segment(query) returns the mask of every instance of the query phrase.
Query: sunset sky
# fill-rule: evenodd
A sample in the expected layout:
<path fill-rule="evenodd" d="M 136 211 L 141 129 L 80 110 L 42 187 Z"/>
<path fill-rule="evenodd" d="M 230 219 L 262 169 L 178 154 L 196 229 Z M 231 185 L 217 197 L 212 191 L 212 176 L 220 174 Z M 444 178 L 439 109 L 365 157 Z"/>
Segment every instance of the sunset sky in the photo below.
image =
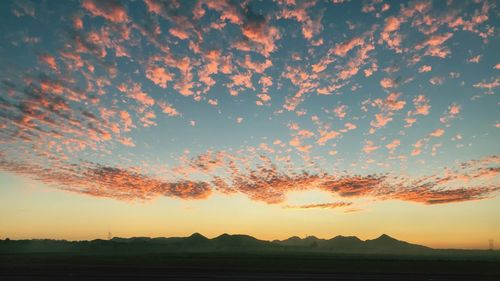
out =
<path fill-rule="evenodd" d="M 0 1 L 0 238 L 44 238 L 83 239 L 106 238 L 109 231 L 115 236 L 186 236 L 197 231 L 211 238 L 223 233 L 245 233 L 261 239 L 284 239 L 293 235 L 329 238 L 338 235 L 354 235 L 367 240 L 385 233 L 397 238 L 434 247 L 488 248 L 488 238 L 500 242 L 500 10 L 497 1 L 389 1 L 378 0 L 270 1 L 97 1 Z"/>

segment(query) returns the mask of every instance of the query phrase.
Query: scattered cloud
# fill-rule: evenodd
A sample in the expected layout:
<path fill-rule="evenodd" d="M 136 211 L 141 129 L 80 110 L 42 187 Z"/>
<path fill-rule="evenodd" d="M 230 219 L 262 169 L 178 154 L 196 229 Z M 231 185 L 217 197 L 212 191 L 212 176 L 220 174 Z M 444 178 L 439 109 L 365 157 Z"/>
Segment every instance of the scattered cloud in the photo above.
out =
<path fill-rule="evenodd" d="M 25 0 L 6 3 L 8 21 L 17 22 L 5 37 L 2 62 L 0 110 L 0 169 L 36 179 L 61 189 L 97 197 L 145 201 L 164 196 L 185 199 L 204 199 L 215 193 L 240 193 L 253 200 L 273 204 L 287 204 L 287 194 L 292 191 L 320 189 L 343 198 L 361 197 L 376 200 L 401 200 L 426 204 L 436 204 L 485 199 L 497 195 L 498 156 L 475 160 L 425 176 L 410 176 L 405 174 L 424 165 L 439 167 L 466 158 L 478 158 L 473 149 L 480 135 L 492 135 L 499 126 L 499 120 L 485 119 L 488 106 L 494 106 L 495 91 L 500 85 L 499 75 L 492 75 L 500 66 L 489 59 L 493 50 L 495 7 L 491 1 L 474 1 L 458 5 L 452 1 L 439 6 L 435 1 L 416 1 L 394 5 L 377 1 L 362 2 L 358 12 L 361 16 L 339 25 L 332 21 L 331 10 L 344 8 L 338 1 L 284 1 L 255 3 L 251 1 L 108 1 L 86 0 L 70 2 L 54 10 L 30 1 Z M 338 202 L 287 206 L 291 208 L 334 208 L 357 207 L 354 202 Z M 472 48 L 466 56 L 456 55 L 463 36 L 480 42 L 481 49 Z M 470 130 L 470 124 L 483 124 L 475 133 Z M 452 157 L 431 157 L 442 153 L 457 153 Z M 38 22 L 42 22 L 48 29 L 31 28 Z M 448 93 L 459 86 L 461 95 Z M 337 36 L 329 36 L 332 27 Z"/>

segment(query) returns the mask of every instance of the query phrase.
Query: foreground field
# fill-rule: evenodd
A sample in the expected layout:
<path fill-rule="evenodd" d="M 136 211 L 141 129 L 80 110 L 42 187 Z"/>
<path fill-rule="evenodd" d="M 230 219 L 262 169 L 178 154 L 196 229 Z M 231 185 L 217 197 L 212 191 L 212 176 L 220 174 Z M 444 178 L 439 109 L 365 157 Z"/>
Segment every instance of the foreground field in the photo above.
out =
<path fill-rule="evenodd" d="M 121 254 L 117 255 L 109 254 L 44 253 L 30 254 L 26 253 L 10 254 L 0 254 L 0 280 L 169 280 L 500 280 L 500 263 L 496 260 L 447 259 L 433 257 L 424 257 L 373 255 L 364 256 L 341 254 L 299 253 L 205 253 Z"/>

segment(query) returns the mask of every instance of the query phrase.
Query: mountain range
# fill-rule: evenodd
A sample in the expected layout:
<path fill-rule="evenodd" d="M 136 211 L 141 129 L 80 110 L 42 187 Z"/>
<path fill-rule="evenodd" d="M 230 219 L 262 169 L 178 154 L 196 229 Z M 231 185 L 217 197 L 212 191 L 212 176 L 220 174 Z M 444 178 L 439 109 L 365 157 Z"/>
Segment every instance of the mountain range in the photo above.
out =
<path fill-rule="evenodd" d="M 70 251 L 89 252 L 178 252 L 243 252 L 247 251 L 256 252 L 319 252 L 365 254 L 423 254 L 430 253 L 435 250 L 428 247 L 401 241 L 384 234 L 377 238 L 364 241 L 354 236 L 337 236 L 330 239 L 322 239 L 312 236 L 301 238 L 294 236 L 284 240 L 265 241 L 257 239 L 251 236 L 238 234 L 234 235 L 226 234 L 210 239 L 198 233 L 195 233 L 187 237 L 154 238 L 144 237 L 122 238 L 116 237 L 109 240 L 73 241 L 41 239 L 25 240 L 0 240 L 0 252 L 66 252 Z"/>

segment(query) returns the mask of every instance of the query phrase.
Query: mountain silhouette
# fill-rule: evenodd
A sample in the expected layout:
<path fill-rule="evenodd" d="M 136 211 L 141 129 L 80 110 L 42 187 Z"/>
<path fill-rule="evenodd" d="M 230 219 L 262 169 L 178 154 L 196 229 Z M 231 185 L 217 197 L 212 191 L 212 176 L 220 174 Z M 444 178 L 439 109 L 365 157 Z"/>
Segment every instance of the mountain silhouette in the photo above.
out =
<path fill-rule="evenodd" d="M 433 252 L 431 248 L 395 239 L 385 234 L 373 239 L 364 241 L 355 236 L 337 236 L 330 239 L 322 239 L 312 236 L 302 238 L 294 236 L 284 240 L 267 241 L 258 239 L 248 235 L 238 234 L 223 234 L 214 238 L 210 239 L 199 233 L 195 233 L 187 237 L 160 237 L 156 238 L 142 237 L 123 238 L 115 237 L 109 240 L 74 241 L 54 240 L 0 240 L 0 252 L 43 252 L 74 251 L 93 252 L 97 251 L 150 252 L 216 252 L 220 251 L 227 252 L 257 251 L 318 252 L 345 253 L 374 254 L 423 254 Z"/>
<path fill-rule="evenodd" d="M 212 239 L 211 242 L 217 249 L 260 249 L 269 248 L 275 246 L 272 242 L 260 240 L 248 235 L 237 234 L 235 235 L 226 234 L 226 233 Z"/>
<path fill-rule="evenodd" d="M 342 280 L 346 277 L 351 280 L 499 280 L 500 272 L 497 265 L 500 261 L 500 251 L 488 250 L 466 250 L 434 249 L 402 241 L 384 234 L 374 239 L 362 240 L 354 236 L 336 236 L 327 240 L 310 235 L 304 238 L 295 236 L 282 240 L 267 241 L 243 234 L 224 234 L 209 239 L 198 232 L 186 237 L 136 237 L 126 238 L 116 237 L 108 240 L 72 241 L 43 239 L 23 240 L 0 240 L 0 280 L 60 280 L 69 277 L 80 280 L 120 279 L 125 280 L 149 280 L 163 279 L 174 280 L 288 280 L 298 276 L 298 280 Z M 209 278 L 201 278 L 203 273 Z M 483 275 L 486 279 L 476 278 Z"/>
<path fill-rule="evenodd" d="M 363 248 L 363 241 L 358 238 L 359 237 L 351 236 L 340 236 L 340 235 L 326 241 L 329 249 L 335 249 L 339 251 L 354 251 L 359 250 Z"/>
<path fill-rule="evenodd" d="M 278 244 L 291 247 L 316 249 L 350 253 L 395 253 L 414 253 L 427 251 L 432 249 L 427 247 L 398 240 L 387 235 L 384 234 L 375 239 L 364 241 L 355 236 L 339 236 L 329 239 L 320 239 L 313 236 L 309 236 L 303 239 L 296 236 L 294 236 L 282 241 L 276 240 L 273 242 Z"/>

